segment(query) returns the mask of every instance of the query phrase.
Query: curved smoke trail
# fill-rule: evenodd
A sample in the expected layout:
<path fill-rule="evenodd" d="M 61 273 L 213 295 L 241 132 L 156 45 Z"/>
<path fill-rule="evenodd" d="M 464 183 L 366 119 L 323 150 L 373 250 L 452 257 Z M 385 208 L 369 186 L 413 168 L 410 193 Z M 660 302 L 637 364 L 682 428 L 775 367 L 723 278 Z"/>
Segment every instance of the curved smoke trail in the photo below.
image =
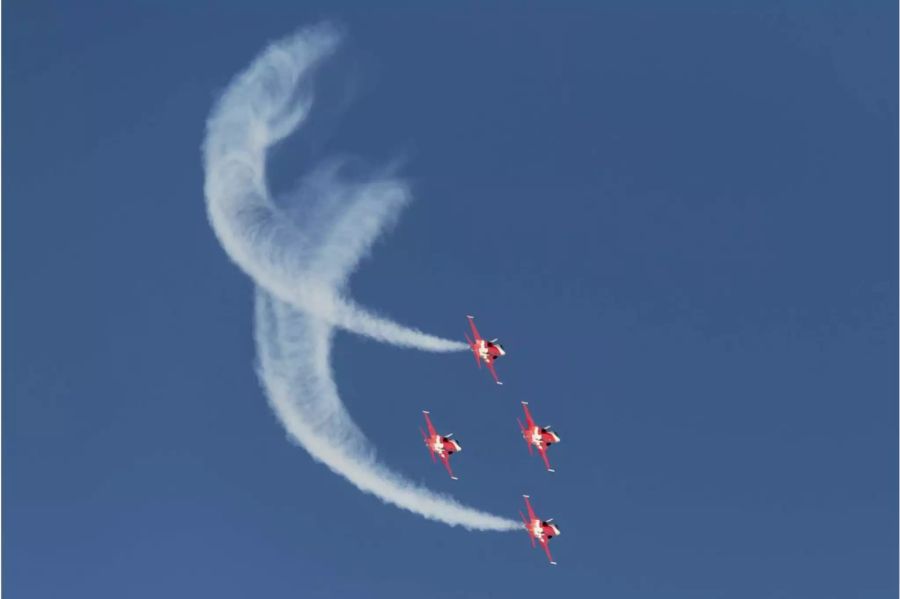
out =
<path fill-rule="evenodd" d="M 205 190 L 210 223 L 227 253 L 254 281 L 282 301 L 335 326 L 393 344 L 433 351 L 466 350 L 465 344 L 432 336 L 377 316 L 343 296 L 339 278 L 346 278 L 368 244 L 367 236 L 377 235 L 380 229 L 363 222 L 360 231 L 337 227 L 331 240 L 322 247 L 309 242 L 316 236 L 308 234 L 324 222 L 296 223 L 274 203 L 266 186 L 266 150 L 298 127 L 306 119 L 313 100 L 309 79 L 318 64 L 335 50 L 340 38 L 332 28 L 321 27 L 303 32 L 269 46 L 259 58 L 231 84 L 220 99 L 208 121 L 204 152 L 206 173 Z M 333 185 L 337 178 L 319 173 L 311 175 L 309 189 L 327 195 L 322 204 L 333 204 L 349 194 L 371 198 L 364 209 L 371 212 L 371 222 L 380 225 L 378 215 L 394 213 L 409 200 L 409 191 L 403 181 L 382 176 L 353 185 Z M 327 220 L 330 211 L 321 210 Z"/>
<path fill-rule="evenodd" d="M 328 26 L 306 30 L 268 47 L 226 90 L 208 119 L 204 153 L 206 175 L 205 188 L 210 223 L 227 253 L 257 284 L 255 319 L 259 375 L 272 406 L 285 428 L 310 454 L 363 491 L 371 493 L 386 502 L 431 519 L 476 530 L 517 530 L 520 523 L 469 508 L 417 485 L 377 462 L 366 438 L 351 419 L 339 397 L 330 362 L 333 328 L 338 327 L 392 344 L 430 351 L 454 351 L 468 348 L 465 344 L 436 337 L 380 317 L 354 303 L 345 293 L 348 279 L 373 242 L 411 198 L 405 184 L 386 171 L 355 182 L 342 178 L 340 164 L 317 167 L 287 199 L 288 208 L 275 204 L 265 182 L 266 150 L 297 128 L 307 118 L 313 98 L 309 80 L 319 63 L 336 49 L 340 35 Z"/>

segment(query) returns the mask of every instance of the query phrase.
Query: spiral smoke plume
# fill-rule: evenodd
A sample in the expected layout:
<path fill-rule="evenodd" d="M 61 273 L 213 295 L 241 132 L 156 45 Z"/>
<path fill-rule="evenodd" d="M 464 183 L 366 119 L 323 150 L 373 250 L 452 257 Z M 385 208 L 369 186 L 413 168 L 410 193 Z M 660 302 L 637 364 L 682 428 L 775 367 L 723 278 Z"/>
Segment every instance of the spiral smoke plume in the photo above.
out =
<path fill-rule="evenodd" d="M 307 119 L 313 102 L 312 74 L 340 43 L 340 33 L 328 25 L 307 29 L 267 47 L 255 61 L 228 86 L 209 117 L 204 148 L 205 192 L 210 223 L 227 254 L 256 284 L 255 335 L 259 362 L 258 373 L 273 409 L 291 437 L 318 460 L 359 488 L 393 505 L 437 521 L 474 530 L 517 530 L 522 524 L 470 508 L 412 482 L 376 460 L 370 444 L 343 407 L 329 362 L 335 327 L 390 344 L 432 352 L 463 351 L 468 346 L 398 324 L 356 304 L 346 293 L 348 279 L 378 236 L 391 224 L 411 197 L 405 183 L 388 171 L 348 180 L 337 162 L 315 167 L 294 192 L 275 202 L 266 182 L 266 154 L 270 147 L 296 130 Z"/>

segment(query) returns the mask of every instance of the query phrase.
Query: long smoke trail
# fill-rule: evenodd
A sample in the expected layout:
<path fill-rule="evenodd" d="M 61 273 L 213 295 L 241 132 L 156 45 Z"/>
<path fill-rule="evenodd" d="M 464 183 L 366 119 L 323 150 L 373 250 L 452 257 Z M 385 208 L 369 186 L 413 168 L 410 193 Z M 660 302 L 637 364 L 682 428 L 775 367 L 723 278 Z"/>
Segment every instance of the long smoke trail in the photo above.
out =
<path fill-rule="evenodd" d="M 308 175 L 297 189 L 276 205 L 265 182 L 266 149 L 295 130 L 307 117 L 313 100 L 309 79 L 319 63 L 336 49 L 340 36 L 330 27 L 317 27 L 270 45 L 226 90 L 209 119 L 204 151 L 206 172 L 205 188 L 210 222 L 227 253 L 257 284 L 255 317 L 259 375 L 272 406 L 288 433 L 316 459 L 358 487 L 386 502 L 434 520 L 475 530 L 518 530 L 521 524 L 467 507 L 413 483 L 377 461 L 370 444 L 346 412 L 334 382 L 330 362 L 333 328 L 338 327 L 392 344 L 432 351 L 467 349 L 465 344 L 436 337 L 382 318 L 355 304 L 345 293 L 348 279 L 374 242 L 411 198 L 406 185 L 387 171 L 349 182 L 337 163 L 321 166 Z"/>
<path fill-rule="evenodd" d="M 256 334 L 260 365 L 260 375 L 273 408 L 290 434 L 315 458 L 362 490 L 373 494 L 387 502 L 430 519 L 475 530 L 519 530 L 522 524 L 466 507 L 448 497 L 436 494 L 407 480 L 379 463 L 371 452 L 369 443 L 347 413 L 338 395 L 329 364 L 332 328 L 275 300 L 264 291 L 258 289 L 256 300 Z"/>
<path fill-rule="evenodd" d="M 326 247 L 311 246 L 309 233 L 318 223 L 298 223 L 274 203 L 266 183 L 266 153 L 268 148 L 292 132 L 307 118 L 313 100 L 309 78 L 321 61 L 335 51 L 340 38 L 332 27 L 309 29 L 268 47 L 261 56 L 227 88 L 208 121 L 204 148 L 206 175 L 205 190 L 210 223 L 227 253 L 248 275 L 278 299 L 335 326 L 393 344 L 433 351 L 454 351 L 467 349 L 465 344 L 429 335 L 372 314 L 345 297 L 333 279 L 342 266 L 360 259 L 359 246 L 367 246 L 366 237 L 380 232 L 364 226 L 362 230 L 337 228 Z M 402 181 L 384 176 L 356 184 L 356 195 L 364 194 L 374 200 L 366 205 L 375 223 L 379 212 L 394 213 L 410 199 L 408 189 Z M 318 187 L 333 203 L 347 190 L 327 184 L 328 177 L 313 176 L 327 183 Z M 310 267 L 313 257 L 316 267 Z"/>

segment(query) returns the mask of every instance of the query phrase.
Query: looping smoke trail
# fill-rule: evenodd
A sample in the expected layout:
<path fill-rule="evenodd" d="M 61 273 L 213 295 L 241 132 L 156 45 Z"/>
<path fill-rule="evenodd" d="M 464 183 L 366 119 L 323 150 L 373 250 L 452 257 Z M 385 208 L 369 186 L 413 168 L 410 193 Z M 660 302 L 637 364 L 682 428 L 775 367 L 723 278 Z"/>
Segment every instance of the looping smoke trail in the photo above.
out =
<path fill-rule="evenodd" d="M 315 458 L 365 492 L 372 493 L 384 501 L 431 519 L 475 530 L 518 530 L 521 524 L 470 508 L 415 484 L 377 462 L 368 441 L 345 410 L 333 378 L 330 359 L 334 326 L 388 343 L 430 351 L 454 351 L 468 348 L 463 343 L 436 337 L 382 318 L 354 303 L 345 293 L 348 279 L 374 242 L 411 198 L 405 183 L 385 171 L 357 181 L 344 179 L 338 162 L 316 167 L 280 205 L 273 201 L 265 180 L 266 150 L 305 121 L 313 102 L 309 78 L 321 62 L 335 50 L 341 38 L 333 27 L 322 26 L 309 29 L 269 46 L 225 91 L 208 120 L 204 149 L 207 207 L 211 225 L 230 258 L 256 282 L 255 334 L 259 361 L 258 373 L 273 408 L 290 435 Z"/>
<path fill-rule="evenodd" d="M 322 60 L 334 52 L 340 39 L 335 29 L 325 26 L 306 30 L 271 46 L 224 92 L 207 123 L 207 136 L 204 145 L 206 175 L 205 190 L 209 220 L 223 247 L 235 263 L 275 297 L 330 324 L 389 343 L 432 351 L 456 351 L 468 349 L 465 344 L 436 337 L 398 324 L 367 311 L 339 292 L 333 279 L 340 266 L 352 266 L 362 255 L 356 252 L 381 230 L 365 226 L 368 216 L 375 222 L 379 212 L 393 213 L 409 201 L 409 192 L 403 181 L 383 176 L 358 184 L 357 194 L 373 198 L 365 210 L 376 212 L 353 220 L 360 230 L 338 226 L 326 248 L 311 246 L 307 233 L 323 223 L 295 223 L 273 202 L 265 180 L 266 150 L 305 121 L 313 102 L 309 78 Z M 325 185 L 323 203 L 339 201 L 342 188 Z M 323 253 L 346 244 L 344 252 Z M 316 172 L 311 180 L 324 174 Z"/>

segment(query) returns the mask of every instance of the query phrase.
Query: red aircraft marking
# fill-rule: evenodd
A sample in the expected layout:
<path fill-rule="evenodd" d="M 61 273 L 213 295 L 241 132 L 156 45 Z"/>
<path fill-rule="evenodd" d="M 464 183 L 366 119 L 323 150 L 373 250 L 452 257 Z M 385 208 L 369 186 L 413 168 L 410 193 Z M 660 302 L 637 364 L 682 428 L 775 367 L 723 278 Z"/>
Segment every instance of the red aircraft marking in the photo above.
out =
<path fill-rule="evenodd" d="M 452 433 L 445 436 L 439 435 L 436 431 L 430 419 L 428 411 L 423 411 L 428 431 L 428 435 L 420 428 L 425 444 L 431 454 L 432 460 L 436 462 L 436 454 L 442 461 L 452 480 L 459 480 L 453 473 L 449 461 L 449 456 L 462 450 L 461 445 L 455 440 L 451 439 Z"/>
<path fill-rule="evenodd" d="M 541 427 L 536 424 L 528 408 L 528 403 L 523 401 L 522 404 L 526 419 L 527 427 L 522 424 L 521 420 L 517 419 L 519 424 L 522 435 L 529 449 L 529 453 L 533 455 L 532 447 L 536 447 L 542 458 L 548 471 L 556 472 L 550 465 L 547 454 L 547 450 L 550 445 L 559 442 L 560 438 L 556 433 L 551 431 L 549 426 Z"/>
<path fill-rule="evenodd" d="M 498 340 L 487 341 L 481 337 L 475 325 L 473 316 L 467 316 L 474 337 L 474 341 L 466 335 L 467 341 L 475 357 L 476 363 L 480 369 L 482 362 L 486 364 L 497 384 L 502 384 L 498 377 L 494 368 L 493 362 L 500 357 L 504 356 L 506 352 L 499 343 Z"/>
<path fill-rule="evenodd" d="M 546 554 L 551 565 L 558 565 L 553 559 L 549 549 L 549 540 L 561 534 L 560 530 L 553 522 L 552 518 L 546 521 L 544 521 L 536 517 L 529 500 L 529 495 L 523 495 L 528 513 L 528 519 L 519 512 L 534 548 L 536 542 L 540 543 Z"/>

